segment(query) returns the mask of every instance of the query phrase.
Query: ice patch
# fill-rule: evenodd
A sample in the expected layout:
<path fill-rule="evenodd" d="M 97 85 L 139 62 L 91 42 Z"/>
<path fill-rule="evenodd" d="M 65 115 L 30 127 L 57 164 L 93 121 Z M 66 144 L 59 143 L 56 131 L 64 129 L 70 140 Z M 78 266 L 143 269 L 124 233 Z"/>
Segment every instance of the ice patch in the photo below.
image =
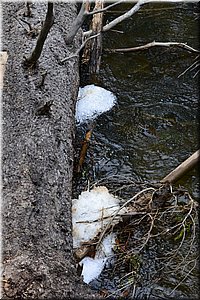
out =
<path fill-rule="evenodd" d="M 111 92 L 101 87 L 93 85 L 88 85 L 82 88 L 79 88 L 78 99 L 76 105 L 76 121 L 79 123 L 85 122 L 85 121 L 93 119 L 104 112 L 108 111 L 109 110 L 113 107 L 116 102 L 116 96 Z"/>

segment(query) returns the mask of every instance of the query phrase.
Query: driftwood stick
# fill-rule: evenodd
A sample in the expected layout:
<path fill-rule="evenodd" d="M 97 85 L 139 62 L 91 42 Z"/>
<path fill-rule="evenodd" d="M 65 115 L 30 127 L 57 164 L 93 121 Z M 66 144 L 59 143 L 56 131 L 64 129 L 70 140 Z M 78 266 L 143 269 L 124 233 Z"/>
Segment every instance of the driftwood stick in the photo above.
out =
<path fill-rule="evenodd" d="M 185 43 L 175 42 L 158 42 L 154 41 L 149 43 L 148 43 L 144 45 L 130 48 L 124 48 L 112 49 L 108 49 L 108 51 L 113 52 L 132 52 L 137 51 L 146 50 L 152 47 L 171 47 L 173 46 L 178 47 L 193 53 L 200 53 L 200 51 L 189 46 Z"/>
<path fill-rule="evenodd" d="M 200 150 L 198 150 L 193 154 L 176 168 L 165 177 L 161 180 L 161 183 L 165 183 L 169 182 L 170 183 L 174 183 L 180 179 L 184 175 L 189 171 L 192 169 L 199 163 L 200 159 Z"/>

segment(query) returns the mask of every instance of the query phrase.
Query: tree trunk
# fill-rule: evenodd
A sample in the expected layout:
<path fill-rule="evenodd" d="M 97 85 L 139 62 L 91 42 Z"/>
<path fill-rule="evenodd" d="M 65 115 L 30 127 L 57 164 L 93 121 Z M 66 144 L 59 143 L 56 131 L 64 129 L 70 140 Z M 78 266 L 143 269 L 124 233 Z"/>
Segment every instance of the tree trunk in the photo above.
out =
<path fill-rule="evenodd" d="M 96 78 L 99 73 L 100 69 L 101 58 L 102 52 L 102 36 L 101 32 L 103 23 L 103 13 L 96 13 L 98 14 L 94 14 L 91 23 L 90 27 L 91 31 L 94 35 L 98 33 L 100 33 L 96 37 L 87 42 L 83 52 L 82 59 L 83 64 L 85 64 L 88 73 L 90 78 L 94 82 L 95 82 L 97 78 Z M 103 9 L 104 5 L 104 0 L 96 0 L 95 3 L 94 11 L 97 10 Z"/>
<path fill-rule="evenodd" d="M 91 75 L 96 74 L 98 74 L 100 70 L 101 57 L 102 53 L 102 34 L 100 34 L 100 35 L 90 41 L 90 57 L 89 68 L 89 72 Z M 95 33 L 101 32 L 103 23 L 103 13 L 98 13 L 93 16 L 91 27 L 92 31 Z M 103 9 L 104 5 L 104 1 L 102 0 L 96 0 L 96 2 L 94 10 L 98 10 Z"/>
<path fill-rule="evenodd" d="M 66 47 L 62 34 L 63 30 L 68 30 L 70 24 L 76 15 L 76 6 L 72 3 L 55 3 L 55 21 L 47 38 L 37 68 L 24 69 L 24 56 L 30 55 L 36 43 L 36 38 L 29 36 L 20 20 L 22 18 L 38 27 L 38 21 L 44 21 L 47 8 L 47 4 L 33 2 L 30 6 L 33 18 L 25 17 L 26 7 L 25 3 L 19 2 L 13 3 L 5 1 L 2 5 L 3 15 L 3 50 L 8 52 L 8 59 L 4 76 L 3 97 L 3 122 L 2 167 L 3 179 L 2 225 L 3 242 L 2 247 L 3 281 L 2 295 L 3 299 L 17 298 L 24 299 L 51 299 L 90 298 L 94 296 L 90 290 L 77 275 L 72 249 L 71 206 L 71 199 L 73 159 L 74 117 L 74 106 L 79 83 L 77 59 L 68 60 L 64 65 L 59 64 L 59 60 L 72 54 L 80 45 L 80 34 L 69 49 Z M 42 77 L 45 72 L 45 81 Z"/>

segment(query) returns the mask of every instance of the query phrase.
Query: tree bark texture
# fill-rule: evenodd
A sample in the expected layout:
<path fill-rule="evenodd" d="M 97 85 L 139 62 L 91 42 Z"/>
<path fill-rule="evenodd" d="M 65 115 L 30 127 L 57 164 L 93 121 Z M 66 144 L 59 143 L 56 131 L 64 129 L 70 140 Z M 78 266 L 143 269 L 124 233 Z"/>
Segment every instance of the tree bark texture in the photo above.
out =
<path fill-rule="evenodd" d="M 26 6 L 24 2 L 4 2 L 2 6 L 3 16 L 3 50 L 8 52 L 8 59 L 4 76 L 3 97 L 3 112 L 2 123 L 3 127 L 2 160 L 2 182 L 3 186 L 2 217 L 2 227 L 3 241 L 2 245 L 3 283 L 2 295 L 3 299 L 52 299 L 93 298 L 92 292 L 77 275 L 72 249 L 71 196 L 73 161 L 74 111 L 79 82 L 78 71 L 78 59 L 68 60 L 65 64 L 59 64 L 59 60 L 73 53 L 80 47 L 80 35 L 76 37 L 70 49 L 66 47 L 62 33 L 63 29 L 68 30 L 69 25 L 76 16 L 76 8 L 74 3 L 54 3 L 55 21 L 45 42 L 42 55 L 36 68 L 23 68 L 24 55 L 30 54 L 35 45 L 36 40 L 27 34 L 19 19 L 24 18 L 35 26 L 46 17 L 47 3 L 31 3 L 32 18 L 24 17 Z M 44 80 L 43 77 L 44 71 L 46 75 Z M 41 87 L 41 80 L 44 81 Z"/>
<path fill-rule="evenodd" d="M 98 74 L 100 69 L 101 58 L 102 52 L 102 36 L 100 33 L 100 35 L 90 41 L 91 48 L 90 53 L 89 73 L 92 74 Z M 95 33 L 101 32 L 103 23 L 103 13 L 98 13 L 93 16 L 92 23 L 91 28 L 92 26 L 92 31 Z M 96 10 L 103 9 L 104 5 L 104 1 L 102 0 L 96 0 L 95 8 Z"/>
<path fill-rule="evenodd" d="M 103 13 L 96 13 L 98 14 L 94 14 L 91 23 L 91 32 L 94 34 L 100 33 L 95 37 L 86 43 L 83 54 L 83 59 L 82 59 L 84 64 L 87 65 L 89 75 L 93 77 L 93 74 L 95 79 L 95 75 L 99 73 L 101 60 L 102 50 L 102 36 L 101 32 L 103 23 Z M 103 9 L 104 5 L 104 1 L 102 0 L 96 0 L 95 3 L 94 11 Z"/>

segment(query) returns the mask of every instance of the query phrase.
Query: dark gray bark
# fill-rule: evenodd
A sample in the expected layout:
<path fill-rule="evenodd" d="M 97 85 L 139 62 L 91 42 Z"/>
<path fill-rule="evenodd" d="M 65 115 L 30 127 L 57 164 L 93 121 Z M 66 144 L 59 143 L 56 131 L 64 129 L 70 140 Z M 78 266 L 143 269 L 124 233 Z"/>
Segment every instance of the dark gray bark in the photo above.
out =
<path fill-rule="evenodd" d="M 24 299 L 53 299 L 87 298 L 92 297 L 92 293 L 77 275 L 72 250 L 71 209 L 71 193 L 73 162 L 74 114 L 74 106 L 79 83 L 78 70 L 78 60 L 73 58 L 62 65 L 58 63 L 58 59 L 71 55 L 80 47 L 80 41 L 78 36 L 67 50 L 62 33 L 62 28 L 68 29 L 69 25 L 75 17 L 76 11 L 74 3 L 54 3 L 55 21 L 50 33 L 47 37 L 37 68 L 33 69 L 23 69 L 23 57 L 31 52 L 35 44 L 36 40 L 27 35 L 25 31 L 16 18 L 22 18 L 26 8 L 25 3 L 19 2 L 17 3 L 3 3 L 3 50 L 8 51 L 8 59 L 4 77 L 3 100 L 3 108 L 2 181 L 3 185 L 2 220 L 2 231 L 3 235 L 2 252 L 3 274 L 3 299 L 17 298 Z M 33 16 L 28 21 L 37 25 L 37 20 L 44 20 L 47 7 L 47 4 L 33 3 L 31 9 Z M 44 72 L 47 74 L 42 87 L 40 85 Z"/>

